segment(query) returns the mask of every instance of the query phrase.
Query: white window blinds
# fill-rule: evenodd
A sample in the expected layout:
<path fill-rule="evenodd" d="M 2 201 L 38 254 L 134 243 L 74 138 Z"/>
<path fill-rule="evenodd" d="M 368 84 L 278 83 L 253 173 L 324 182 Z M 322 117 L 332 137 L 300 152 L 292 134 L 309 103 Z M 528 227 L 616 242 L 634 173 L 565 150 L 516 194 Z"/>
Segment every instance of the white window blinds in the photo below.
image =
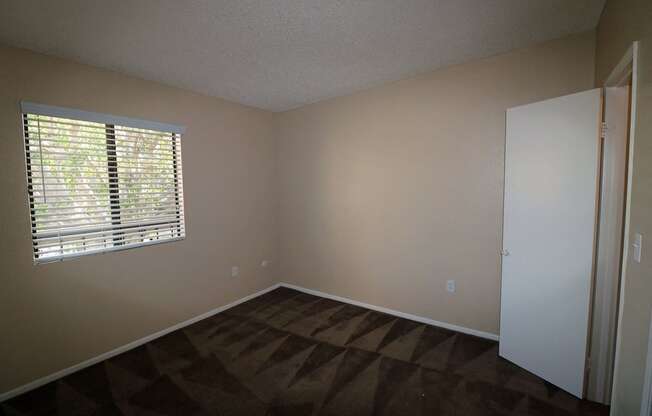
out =
<path fill-rule="evenodd" d="M 181 127 L 159 123 L 29 103 L 22 103 L 28 193 L 34 261 L 40 263 L 61 260 L 88 254 L 119 250 L 177 240 L 185 238 L 183 181 L 181 157 Z"/>

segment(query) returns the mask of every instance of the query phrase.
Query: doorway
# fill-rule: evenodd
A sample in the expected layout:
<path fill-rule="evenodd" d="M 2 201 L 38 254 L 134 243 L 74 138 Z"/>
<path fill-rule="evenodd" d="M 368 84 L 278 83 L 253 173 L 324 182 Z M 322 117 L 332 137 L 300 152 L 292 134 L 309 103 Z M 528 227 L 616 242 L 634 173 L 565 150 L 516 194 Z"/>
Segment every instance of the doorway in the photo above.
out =
<path fill-rule="evenodd" d="M 634 42 L 611 72 L 604 85 L 603 122 L 603 136 L 601 143 L 603 147 L 600 220 L 597 251 L 591 338 L 589 353 L 589 374 L 587 388 L 587 398 L 606 404 L 610 404 L 613 390 L 614 369 L 618 356 L 618 342 L 619 312 L 622 302 L 621 291 L 628 253 L 629 212 L 631 189 L 631 177 L 634 145 L 635 97 L 637 79 L 636 68 L 638 57 L 638 42 Z"/>
<path fill-rule="evenodd" d="M 636 43 L 613 71 L 603 88 L 510 109 L 507 113 L 505 192 L 501 302 L 501 336 L 500 355 L 579 397 L 610 404 L 614 364 L 617 359 L 617 328 L 621 281 L 627 252 L 627 237 L 633 133 L 630 127 L 635 116 Z"/>
<path fill-rule="evenodd" d="M 610 402 L 614 360 L 619 289 L 623 258 L 625 214 L 627 190 L 628 153 L 631 92 L 631 76 L 622 81 L 622 85 L 606 86 L 603 91 L 603 123 L 600 141 L 601 153 L 601 164 L 600 199 L 597 237 L 591 333 L 589 355 L 587 398 L 606 404 Z"/>

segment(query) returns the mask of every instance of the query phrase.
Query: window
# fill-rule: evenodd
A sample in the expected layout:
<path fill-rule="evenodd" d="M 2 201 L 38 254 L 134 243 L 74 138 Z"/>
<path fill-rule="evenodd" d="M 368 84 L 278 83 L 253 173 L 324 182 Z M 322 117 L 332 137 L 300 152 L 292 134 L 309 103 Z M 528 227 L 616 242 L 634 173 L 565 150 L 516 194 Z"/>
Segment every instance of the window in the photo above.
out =
<path fill-rule="evenodd" d="M 27 175 L 27 186 L 34 262 L 42 263 L 102 252 L 113 251 L 183 239 L 185 235 L 184 202 L 182 181 L 181 142 L 182 127 L 158 123 L 23 102 L 22 109 Z"/>

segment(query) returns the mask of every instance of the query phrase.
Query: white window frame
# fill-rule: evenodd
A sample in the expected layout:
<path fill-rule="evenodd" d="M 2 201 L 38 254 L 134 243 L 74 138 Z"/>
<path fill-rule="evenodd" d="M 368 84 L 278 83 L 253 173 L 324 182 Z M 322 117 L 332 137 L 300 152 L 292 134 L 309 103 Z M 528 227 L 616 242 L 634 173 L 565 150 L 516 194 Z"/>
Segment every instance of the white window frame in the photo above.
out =
<path fill-rule="evenodd" d="M 105 124 L 107 126 L 115 126 L 148 130 L 170 134 L 172 138 L 177 137 L 181 144 L 180 138 L 185 132 L 185 127 L 177 125 L 126 117 L 111 115 L 63 107 L 40 104 L 26 101 L 22 101 L 20 105 L 21 111 L 21 123 L 25 130 L 26 116 L 30 115 L 54 117 L 79 121 Z M 32 250 L 34 264 L 43 264 L 77 258 L 84 256 L 131 249 L 146 246 L 171 242 L 185 239 L 185 217 L 184 200 L 180 202 L 180 210 L 176 212 L 183 229 L 177 237 L 167 237 L 161 240 L 132 242 L 91 250 L 44 257 L 40 257 L 37 249 L 36 222 L 37 216 L 35 212 L 31 178 L 33 169 L 30 165 L 30 140 L 29 133 L 24 130 L 22 139 L 25 147 L 25 167 L 27 183 L 27 199 L 32 239 Z M 120 228 L 99 226 L 97 230 L 93 229 L 86 229 L 82 232 L 78 229 L 54 232 L 54 236 L 61 238 L 70 235 L 84 234 L 92 232 L 119 233 Z M 179 146 L 178 153 L 172 159 L 175 175 L 175 191 L 182 192 L 183 186 L 181 172 L 182 167 L 178 165 L 179 173 L 178 183 L 176 178 L 177 170 L 177 163 L 181 165 L 181 150 Z M 114 136 L 113 160 L 107 152 L 107 168 L 111 166 L 111 160 L 116 161 Z M 143 221 L 129 228 L 152 226 L 156 224 Z M 40 232 L 38 238 L 48 238 L 47 233 Z M 107 144 L 111 135 L 107 129 Z M 107 178 L 111 178 L 110 169 L 107 170 Z M 109 200 L 111 197 L 111 191 L 109 191 Z M 120 179 L 116 179 L 118 184 Z"/>

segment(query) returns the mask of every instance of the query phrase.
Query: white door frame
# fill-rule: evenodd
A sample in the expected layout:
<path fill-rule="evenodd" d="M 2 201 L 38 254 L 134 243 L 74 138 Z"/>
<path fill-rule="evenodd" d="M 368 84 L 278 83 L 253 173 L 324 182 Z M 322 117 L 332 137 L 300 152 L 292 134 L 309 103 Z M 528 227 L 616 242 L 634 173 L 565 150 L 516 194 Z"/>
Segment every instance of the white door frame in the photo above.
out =
<path fill-rule="evenodd" d="M 645 380 L 644 384 L 640 416 L 652 416 L 652 317 L 651 315 L 649 333 L 646 365 L 645 376 Z"/>
<path fill-rule="evenodd" d="M 628 117 L 629 107 L 629 86 L 604 88 L 602 96 L 603 100 L 603 124 L 601 142 L 601 159 L 600 192 L 598 237 L 593 289 L 589 363 L 587 374 L 587 398 L 605 404 L 609 404 L 610 398 L 615 346 L 616 324 L 618 305 L 618 290 L 622 263 L 625 193 L 626 195 Z"/>
<path fill-rule="evenodd" d="M 624 239 L 619 296 L 618 319 L 616 330 L 616 342 L 612 389 L 612 401 L 619 387 L 617 382 L 619 373 L 619 365 L 621 353 L 621 341 L 622 315 L 625 295 L 624 291 L 629 247 L 629 241 L 631 214 L 631 196 L 635 135 L 637 91 L 638 79 L 639 42 L 635 41 L 628 49 L 617 65 L 616 65 L 603 86 L 618 86 L 623 84 L 631 74 L 632 79 L 630 101 L 631 99 L 629 137 L 627 185 L 627 190 L 625 206 Z M 643 401 L 641 408 L 641 416 L 649 416 L 651 398 L 649 393 L 652 376 L 652 364 L 648 358 L 648 364 Z"/>

